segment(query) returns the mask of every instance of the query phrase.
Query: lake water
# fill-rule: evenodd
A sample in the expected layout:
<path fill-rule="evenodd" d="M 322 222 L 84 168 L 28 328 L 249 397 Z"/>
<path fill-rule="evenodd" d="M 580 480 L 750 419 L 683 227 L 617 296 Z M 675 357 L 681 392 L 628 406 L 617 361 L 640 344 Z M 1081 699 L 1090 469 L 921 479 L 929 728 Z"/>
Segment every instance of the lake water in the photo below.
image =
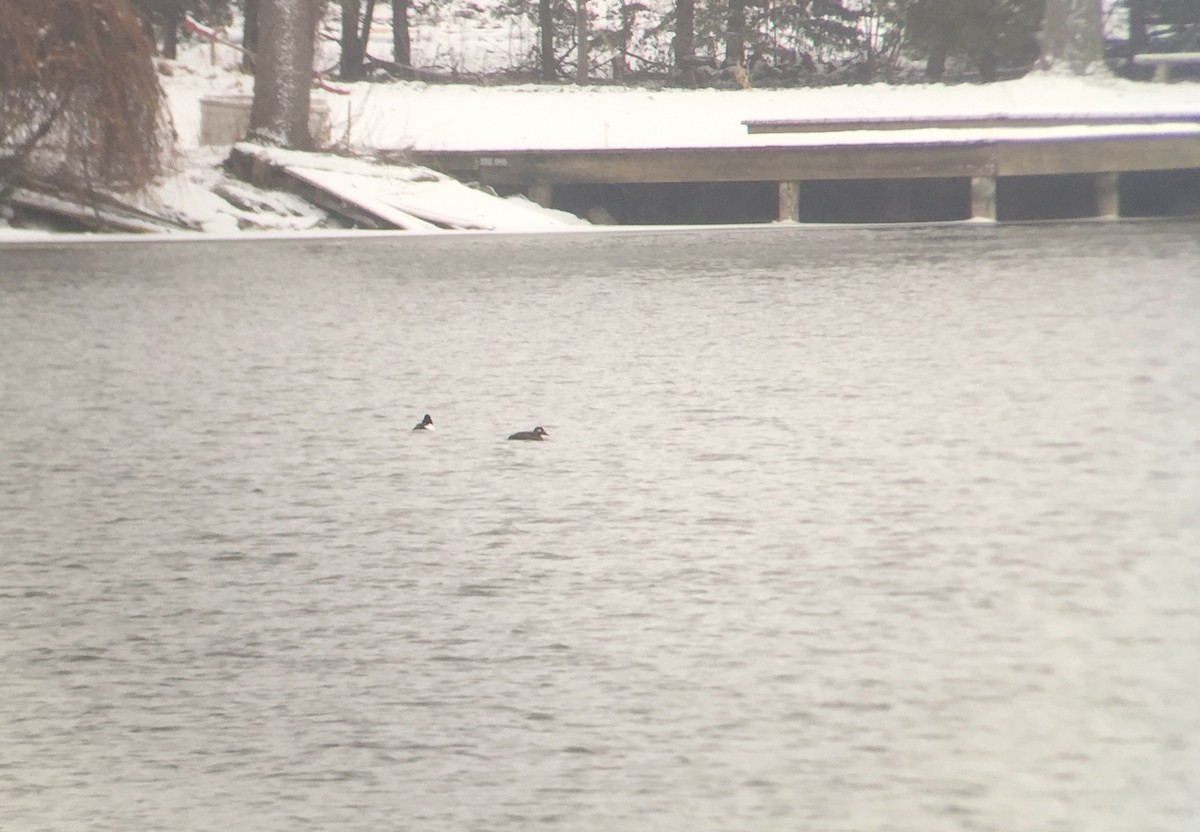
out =
<path fill-rule="evenodd" d="M 1200 799 L 1200 223 L 1093 223 L 877 228 L 703 229 L 537 237 L 464 237 L 0 247 L 0 828 L 34 830 L 799 830 L 1192 832 Z M 506 442 L 506 434 L 541 424 L 551 435 L 544 443 Z M 427 411 L 437 432 L 410 431 Z"/>

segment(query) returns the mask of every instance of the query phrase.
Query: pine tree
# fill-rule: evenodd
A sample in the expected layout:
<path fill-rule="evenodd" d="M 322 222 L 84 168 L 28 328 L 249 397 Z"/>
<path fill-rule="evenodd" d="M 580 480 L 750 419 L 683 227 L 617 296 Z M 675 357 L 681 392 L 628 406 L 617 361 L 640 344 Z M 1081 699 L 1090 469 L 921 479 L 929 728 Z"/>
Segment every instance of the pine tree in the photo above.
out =
<path fill-rule="evenodd" d="M 906 29 L 906 44 L 912 51 L 926 58 L 926 76 L 933 80 L 942 79 L 949 58 L 965 58 L 974 66 L 983 82 L 995 80 L 1002 68 L 1027 69 L 1038 56 L 1037 32 L 1043 16 L 1044 0 L 913 0 L 907 8 Z"/>

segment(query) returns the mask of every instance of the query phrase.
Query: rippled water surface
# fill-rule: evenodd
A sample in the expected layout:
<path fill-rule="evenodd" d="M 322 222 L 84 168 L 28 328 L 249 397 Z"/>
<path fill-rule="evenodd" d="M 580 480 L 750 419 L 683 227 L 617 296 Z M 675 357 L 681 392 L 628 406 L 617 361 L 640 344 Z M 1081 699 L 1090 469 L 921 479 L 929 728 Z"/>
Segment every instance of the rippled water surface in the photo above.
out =
<path fill-rule="evenodd" d="M 847 830 L 1192 832 L 1200 810 L 1200 227 L 1195 222 L 855 229 L 782 228 L 589 235 L 3 247 L 0 261 L 0 829 L 25 830 Z M 547 428 L 547 443 L 505 442 L 510 431 Z M 409 430 L 428 411 L 436 433 Z"/>

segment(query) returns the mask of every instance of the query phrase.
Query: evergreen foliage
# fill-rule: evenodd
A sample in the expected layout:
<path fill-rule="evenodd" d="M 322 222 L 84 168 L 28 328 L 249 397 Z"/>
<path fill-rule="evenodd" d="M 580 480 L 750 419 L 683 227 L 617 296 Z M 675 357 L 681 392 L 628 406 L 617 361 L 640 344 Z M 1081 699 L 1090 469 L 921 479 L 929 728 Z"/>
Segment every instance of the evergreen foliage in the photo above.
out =
<path fill-rule="evenodd" d="M 1045 0 L 912 0 L 907 6 L 906 43 L 915 57 L 927 59 L 927 76 L 936 80 L 943 76 L 947 59 L 958 58 L 968 61 L 984 81 L 995 80 L 1000 73 L 1027 70 L 1038 54 L 1037 36 L 1044 12 Z"/>

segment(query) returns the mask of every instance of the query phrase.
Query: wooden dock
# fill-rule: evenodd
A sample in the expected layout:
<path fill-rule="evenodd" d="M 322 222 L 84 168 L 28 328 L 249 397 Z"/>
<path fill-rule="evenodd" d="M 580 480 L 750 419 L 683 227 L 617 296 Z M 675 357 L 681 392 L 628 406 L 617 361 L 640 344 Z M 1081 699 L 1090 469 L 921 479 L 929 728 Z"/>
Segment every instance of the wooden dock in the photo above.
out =
<path fill-rule="evenodd" d="M 489 186 L 518 188 L 543 205 L 554 206 L 556 188 L 573 185 L 762 182 L 775 183 L 778 194 L 778 220 L 798 220 L 807 181 L 960 179 L 970 195 L 970 218 L 997 219 L 997 187 L 1008 177 L 1094 176 L 1094 216 L 1120 217 L 1120 174 L 1151 171 L 1200 171 L 1200 111 L 1183 116 L 1111 115 L 1092 117 L 1047 116 L 813 121 L 746 121 L 746 146 L 633 149 L 587 148 L 512 151 L 487 149 L 413 152 L 416 163 Z"/>
<path fill-rule="evenodd" d="M 539 209 L 508 203 L 430 171 L 404 164 L 388 164 L 378 160 L 333 157 L 241 143 L 234 146 L 225 166 L 234 176 L 256 186 L 291 193 L 333 215 L 352 228 L 422 231 L 457 230 L 532 231 L 553 230 L 567 226 Z"/>

